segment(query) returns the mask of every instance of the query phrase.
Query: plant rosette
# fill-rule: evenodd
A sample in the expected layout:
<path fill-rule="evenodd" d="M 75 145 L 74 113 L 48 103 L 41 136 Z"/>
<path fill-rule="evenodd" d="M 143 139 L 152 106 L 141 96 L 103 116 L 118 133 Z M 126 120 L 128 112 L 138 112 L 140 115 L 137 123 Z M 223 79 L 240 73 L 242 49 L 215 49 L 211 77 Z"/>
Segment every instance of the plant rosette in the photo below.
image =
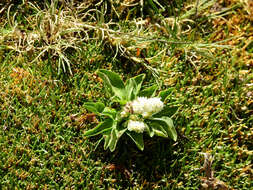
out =
<path fill-rule="evenodd" d="M 142 84 L 146 74 L 142 74 L 129 79 L 124 83 L 118 74 L 107 70 L 98 70 L 98 75 L 102 78 L 108 92 L 111 96 L 111 102 L 118 102 L 120 106 L 118 109 L 107 107 L 102 102 L 88 102 L 84 104 L 85 108 L 101 117 L 103 121 L 99 123 L 96 127 L 89 130 L 84 133 L 84 136 L 89 137 L 97 135 L 102 135 L 102 138 L 98 141 L 104 140 L 104 148 L 105 150 L 109 148 L 112 153 L 115 150 L 117 143 L 122 135 L 126 134 L 131 138 L 140 150 L 144 150 L 143 133 L 147 133 L 151 138 L 155 135 L 167 138 L 169 137 L 175 141 L 177 140 L 177 134 L 172 119 L 167 115 L 170 111 L 170 107 L 164 105 L 164 102 L 171 93 L 171 88 L 160 92 L 157 97 L 154 97 L 159 86 L 155 85 L 142 90 Z"/>

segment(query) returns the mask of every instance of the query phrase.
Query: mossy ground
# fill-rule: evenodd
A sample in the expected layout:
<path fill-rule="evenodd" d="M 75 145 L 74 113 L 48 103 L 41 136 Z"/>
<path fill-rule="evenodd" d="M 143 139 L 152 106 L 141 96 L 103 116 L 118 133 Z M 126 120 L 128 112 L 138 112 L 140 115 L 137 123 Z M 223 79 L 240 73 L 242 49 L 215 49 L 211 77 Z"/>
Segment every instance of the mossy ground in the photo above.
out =
<path fill-rule="evenodd" d="M 213 164 L 214 176 L 225 183 L 231 189 L 251 189 L 253 180 L 252 161 L 253 135 L 252 131 L 253 121 L 253 13 L 251 1 L 220 0 L 216 1 L 169 1 L 159 0 L 160 5 L 153 1 L 147 1 L 142 5 L 136 0 L 119 2 L 134 4 L 129 7 L 106 0 L 102 1 L 92 0 L 88 1 L 61 1 L 56 4 L 48 2 L 24 1 L 13 1 L 2 5 L 0 23 L 0 189 L 7 189 L 142 189 L 199 189 L 201 185 L 201 177 L 206 177 L 200 169 L 205 161 L 202 153 L 211 153 L 214 157 Z M 172 88 L 172 97 L 166 102 L 176 109 L 172 116 L 179 135 L 178 141 L 174 143 L 168 139 L 156 138 L 145 138 L 145 148 L 143 152 L 136 149 L 133 143 L 123 138 L 117 146 L 115 152 L 104 151 L 101 144 L 95 150 L 97 137 L 86 139 L 83 134 L 88 129 L 95 126 L 99 118 L 86 111 L 82 104 L 88 101 L 101 101 L 108 105 L 110 99 L 105 92 L 101 79 L 96 75 L 96 71 L 102 68 L 108 69 L 118 73 L 125 79 L 143 73 L 147 75 L 144 85 L 149 86 L 157 82 L 161 89 Z"/>

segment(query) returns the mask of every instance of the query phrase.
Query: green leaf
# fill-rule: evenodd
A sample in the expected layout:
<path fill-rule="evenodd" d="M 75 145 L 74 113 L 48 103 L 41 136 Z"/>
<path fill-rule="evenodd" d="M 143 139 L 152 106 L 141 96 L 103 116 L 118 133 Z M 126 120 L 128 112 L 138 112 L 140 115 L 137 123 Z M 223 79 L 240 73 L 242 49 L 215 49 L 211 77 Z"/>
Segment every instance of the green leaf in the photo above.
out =
<path fill-rule="evenodd" d="M 98 114 L 102 112 L 103 112 L 103 111 L 105 107 L 105 105 L 103 103 L 99 102 L 94 103 L 92 102 L 88 102 L 84 104 L 84 106 L 88 111 Z"/>
<path fill-rule="evenodd" d="M 104 146 L 104 150 L 106 150 L 109 146 L 109 144 L 111 136 L 111 131 L 107 131 L 103 133 L 104 141 L 105 139 Z"/>
<path fill-rule="evenodd" d="M 163 116 L 165 117 L 157 118 L 152 118 L 153 121 L 157 121 L 162 123 L 160 124 L 164 127 L 163 128 L 171 138 L 175 141 L 177 140 L 177 133 L 174 126 L 173 122 L 171 118 L 167 117 Z"/>
<path fill-rule="evenodd" d="M 107 119 L 103 122 L 99 124 L 94 128 L 89 130 L 84 133 L 84 136 L 91 137 L 89 136 L 94 136 L 105 132 L 109 130 L 111 130 L 111 129 L 113 125 L 113 119 L 109 118 Z"/>
<path fill-rule="evenodd" d="M 118 139 L 116 131 L 116 129 L 112 129 L 110 136 L 110 139 L 108 145 L 111 152 L 113 152 L 115 150 L 117 143 Z"/>
<path fill-rule="evenodd" d="M 152 137 L 155 135 L 154 131 L 152 127 L 146 124 L 146 128 L 147 132 L 151 138 Z"/>
<path fill-rule="evenodd" d="M 133 140 L 139 149 L 143 151 L 144 149 L 143 134 L 141 133 L 139 133 L 127 131 L 128 132 L 126 132 L 129 137 Z"/>
<path fill-rule="evenodd" d="M 120 99 L 124 99 L 125 95 L 125 87 L 123 82 L 119 76 L 119 75 L 113 72 L 106 70 L 102 69 L 98 71 L 98 75 L 102 78 L 105 84 L 108 88 L 108 89 L 112 96 L 113 95 L 114 95 Z"/>
<path fill-rule="evenodd" d="M 108 147 L 112 153 L 115 150 L 117 143 L 119 139 L 124 133 L 124 132 L 128 129 L 122 126 L 122 127 L 117 126 L 116 122 L 115 122 L 113 127 L 111 131 L 108 131 L 103 134 L 105 142 L 104 143 L 104 149 L 106 150 Z"/>
<path fill-rule="evenodd" d="M 175 88 L 168 88 L 168 89 L 161 91 L 158 96 L 161 97 L 161 101 L 163 101 L 164 102 L 172 92 L 174 89 Z"/>
<path fill-rule="evenodd" d="M 131 78 L 126 81 L 126 88 L 127 100 L 129 101 L 135 99 L 137 95 L 138 95 L 142 85 L 143 81 L 145 77 L 145 74 L 142 74 Z"/>
<path fill-rule="evenodd" d="M 141 91 L 138 96 L 151 97 L 153 97 L 155 95 L 156 91 L 158 88 L 158 86 L 157 85 L 153 85 L 153 86 L 147 88 Z"/>
<path fill-rule="evenodd" d="M 108 116 L 113 119 L 117 118 L 116 117 L 117 111 L 115 109 L 107 107 L 106 106 L 102 113 L 102 115 Z"/>
<path fill-rule="evenodd" d="M 126 100 L 129 101 L 130 101 L 136 98 L 136 93 L 137 85 L 134 79 L 130 78 L 132 79 L 127 80 L 126 85 L 126 89 L 125 87 L 126 91 Z"/>
<path fill-rule="evenodd" d="M 141 88 L 143 81 L 145 77 L 145 74 L 140 74 L 142 75 L 139 75 L 135 77 L 131 78 L 135 80 L 136 84 L 136 96 L 138 94 Z"/>
<path fill-rule="evenodd" d="M 166 137 L 164 138 L 168 137 L 167 131 L 164 129 L 160 122 L 152 121 L 154 122 L 150 122 L 149 124 L 151 127 L 155 135 L 156 134 L 157 136 Z"/>

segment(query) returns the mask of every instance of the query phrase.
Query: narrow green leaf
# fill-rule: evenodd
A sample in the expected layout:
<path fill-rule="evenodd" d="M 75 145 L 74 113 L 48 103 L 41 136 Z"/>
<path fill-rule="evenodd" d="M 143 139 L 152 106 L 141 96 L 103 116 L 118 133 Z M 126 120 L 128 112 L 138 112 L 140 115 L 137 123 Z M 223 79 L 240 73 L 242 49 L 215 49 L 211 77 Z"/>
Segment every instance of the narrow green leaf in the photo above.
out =
<path fill-rule="evenodd" d="M 135 92 L 137 88 L 137 85 L 134 79 L 133 78 L 129 78 L 131 79 L 127 80 L 126 85 L 126 89 L 125 87 L 126 91 L 126 100 L 129 101 L 130 101 L 136 98 L 136 92 Z"/>
<path fill-rule="evenodd" d="M 105 139 L 104 146 L 104 150 L 106 150 L 109 146 L 109 144 L 111 136 L 111 130 L 109 131 L 107 131 L 103 133 L 104 141 Z"/>
<path fill-rule="evenodd" d="M 128 101 L 135 99 L 137 95 L 138 95 L 142 85 L 143 81 L 145 77 L 145 74 L 142 74 L 131 78 L 126 81 L 126 88 L 127 100 L 130 100 Z"/>
<path fill-rule="evenodd" d="M 108 144 L 110 151 L 113 152 L 115 150 L 117 143 L 118 140 L 116 130 L 114 129 L 112 129 L 111 133 L 110 137 L 111 135 L 110 140 Z"/>
<path fill-rule="evenodd" d="M 119 76 L 119 75 L 113 72 L 106 70 L 102 69 L 98 71 L 98 75 L 102 78 L 109 91 L 111 94 L 116 96 L 120 99 L 124 99 L 125 95 L 125 86 L 123 82 Z"/>
<path fill-rule="evenodd" d="M 145 77 L 145 74 L 141 74 L 141 75 L 136 76 L 131 79 L 134 79 L 136 83 L 136 90 L 135 88 L 136 92 L 135 90 L 136 95 L 140 93 L 139 92 L 142 86 L 143 81 Z"/>
<path fill-rule="evenodd" d="M 126 132 L 129 137 L 133 140 L 139 149 L 143 151 L 144 150 L 144 146 L 143 135 L 142 133 L 137 133 L 128 131 Z"/>
<path fill-rule="evenodd" d="M 153 86 L 147 88 L 141 91 L 140 92 L 138 96 L 149 97 L 153 97 L 155 94 L 158 88 L 158 86 L 157 85 L 153 85 Z"/>
<path fill-rule="evenodd" d="M 113 125 L 113 120 L 110 118 L 107 119 L 103 122 L 99 124 L 94 128 L 89 130 L 84 133 L 84 136 L 91 137 L 89 136 L 94 136 L 102 133 L 106 131 L 111 130 L 111 129 Z"/>
<path fill-rule="evenodd" d="M 149 134 L 150 137 L 153 137 L 155 135 L 154 131 L 152 127 L 148 125 L 146 125 L 146 129 L 148 134 Z"/>

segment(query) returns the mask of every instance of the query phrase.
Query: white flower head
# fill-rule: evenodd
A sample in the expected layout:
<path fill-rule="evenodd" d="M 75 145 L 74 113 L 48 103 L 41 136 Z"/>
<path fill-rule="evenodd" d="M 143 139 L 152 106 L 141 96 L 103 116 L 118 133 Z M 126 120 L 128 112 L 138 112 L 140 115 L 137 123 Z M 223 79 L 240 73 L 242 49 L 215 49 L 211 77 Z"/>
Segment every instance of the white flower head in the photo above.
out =
<path fill-rule="evenodd" d="M 145 97 L 138 97 L 137 99 L 133 101 L 131 105 L 132 105 L 133 112 L 136 114 L 141 114 L 145 112 L 145 106 L 148 102 L 148 99 Z"/>
<path fill-rule="evenodd" d="M 154 97 L 156 98 L 149 98 L 149 106 L 150 112 L 154 113 L 158 113 L 159 112 L 163 109 L 164 105 L 162 101 L 161 102 L 160 98 Z"/>
<path fill-rule="evenodd" d="M 144 122 L 139 121 L 129 120 L 128 125 L 127 127 L 129 131 L 134 131 L 138 133 L 143 133 L 146 127 L 144 123 Z"/>
<path fill-rule="evenodd" d="M 132 109 L 134 114 L 139 114 L 143 116 L 144 118 L 148 118 L 149 117 L 153 114 L 159 112 L 163 109 L 164 105 L 160 98 L 154 98 L 138 97 L 137 99 L 133 101 L 131 105 L 132 105 Z"/>

